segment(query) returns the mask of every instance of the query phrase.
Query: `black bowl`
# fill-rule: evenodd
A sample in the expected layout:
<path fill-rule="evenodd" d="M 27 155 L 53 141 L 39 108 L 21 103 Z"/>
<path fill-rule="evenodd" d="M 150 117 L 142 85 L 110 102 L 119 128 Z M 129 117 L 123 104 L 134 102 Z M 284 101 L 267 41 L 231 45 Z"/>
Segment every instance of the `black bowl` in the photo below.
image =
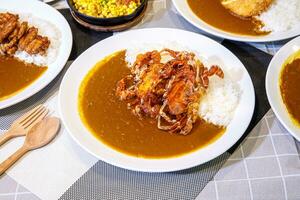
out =
<path fill-rule="evenodd" d="M 125 23 L 130 21 L 139 15 L 142 11 L 147 2 L 147 0 L 143 0 L 141 1 L 141 5 L 131 14 L 117 17 L 105 18 L 101 18 L 89 16 L 79 12 L 75 7 L 73 3 L 73 0 L 66 0 L 71 10 L 81 19 L 91 24 L 105 26 L 111 26 Z"/>

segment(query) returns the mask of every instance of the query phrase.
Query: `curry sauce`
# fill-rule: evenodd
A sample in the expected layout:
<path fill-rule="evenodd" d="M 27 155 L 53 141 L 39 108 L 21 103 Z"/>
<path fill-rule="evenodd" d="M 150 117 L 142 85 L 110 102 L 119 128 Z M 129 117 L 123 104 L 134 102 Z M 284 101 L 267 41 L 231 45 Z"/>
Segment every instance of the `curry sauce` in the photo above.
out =
<path fill-rule="evenodd" d="M 33 82 L 38 78 L 46 71 L 47 67 L 40 67 L 36 65 L 32 64 L 26 64 L 23 62 L 19 60 L 12 57 L 4 56 L 0 56 L 0 100 L 5 99 L 11 96 L 25 88 Z"/>
<path fill-rule="evenodd" d="M 280 84 L 281 95 L 288 111 L 291 116 L 300 127 L 300 53 L 299 51 L 299 55 L 293 56 L 294 58 L 290 61 L 285 64 L 281 73 Z"/>
<path fill-rule="evenodd" d="M 190 8 L 198 17 L 206 23 L 216 28 L 220 29 L 224 31 L 233 33 L 237 34 L 254 36 L 265 35 L 269 32 L 263 32 L 258 29 L 262 26 L 262 22 L 258 21 L 253 18 L 242 18 L 234 15 L 221 4 L 220 0 L 187 0 Z"/>
<path fill-rule="evenodd" d="M 95 67 L 90 71 L 82 83 L 80 90 L 79 101 L 79 109 L 81 118 L 90 131 L 101 141 L 120 152 L 139 157 L 157 158 L 178 156 L 184 154 L 194 151 L 211 143 L 221 136 L 225 130 L 216 126 L 204 122 L 199 119 L 196 123 L 191 133 L 185 136 L 177 134 L 172 134 L 168 132 L 157 129 L 157 121 L 149 118 L 144 118 L 140 119 L 128 110 L 126 103 L 119 100 L 115 94 L 117 82 L 129 73 L 125 60 L 125 50 L 114 54 L 97 63 Z"/>

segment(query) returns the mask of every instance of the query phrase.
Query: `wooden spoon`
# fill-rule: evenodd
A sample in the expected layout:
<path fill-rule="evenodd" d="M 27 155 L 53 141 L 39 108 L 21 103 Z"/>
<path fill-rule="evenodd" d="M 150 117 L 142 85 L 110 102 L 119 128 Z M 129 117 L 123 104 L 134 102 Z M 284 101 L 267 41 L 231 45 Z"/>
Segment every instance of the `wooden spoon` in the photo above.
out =
<path fill-rule="evenodd" d="M 36 107 L 23 115 L 19 118 L 13 122 L 9 130 L 6 132 L 0 135 L 0 145 L 4 144 L 7 141 L 12 138 L 26 135 L 30 129 L 47 116 L 49 110 L 45 107 L 42 105 L 40 105 Z"/>
<path fill-rule="evenodd" d="M 0 176 L 10 167 L 25 154 L 30 151 L 44 146 L 50 142 L 57 135 L 60 125 L 59 118 L 50 117 L 44 119 L 31 128 L 27 134 L 23 146 L 19 149 L 2 163 L 0 165 Z"/>

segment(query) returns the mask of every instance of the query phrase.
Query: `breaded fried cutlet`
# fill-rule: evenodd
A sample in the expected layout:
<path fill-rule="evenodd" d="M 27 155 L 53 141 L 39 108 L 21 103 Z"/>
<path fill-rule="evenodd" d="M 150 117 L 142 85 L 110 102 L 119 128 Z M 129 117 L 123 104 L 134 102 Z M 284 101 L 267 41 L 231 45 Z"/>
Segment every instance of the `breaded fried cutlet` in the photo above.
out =
<path fill-rule="evenodd" d="M 32 28 L 29 28 L 22 38 L 20 40 L 18 46 L 20 50 L 25 50 L 28 45 L 29 45 L 31 41 L 35 39 L 38 34 L 38 29 L 34 27 L 30 27 Z"/>
<path fill-rule="evenodd" d="M 244 18 L 250 17 L 258 15 L 268 9 L 271 4 L 272 4 L 274 0 L 220 0 L 222 5 L 226 8 L 230 10 L 233 14 Z"/>
<path fill-rule="evenodd" d="M 17 51 L 18 47 L 18 43 L 20 39 L 25 34 L 27 30 L 28 24 L 27 22 L 22 22 L 20 25 L 19 21 L 16 26 L 12 32 L 8 35 L 8 37 L 4 39 L 2 43 L 0 43 L 0 50 L 1 54 L 5 54 L 12 55 Z"/>
<path fill-rule="evenodd" d="M 18 50 L 24 51 L 31 55 L 36 54 L 44 55 L 46 52 L 50 44 L 49 38 L 38 35 L 38 29 L 35 27 L 29 27 L 28 22 L 19 22 L 19 16 L 6 12 L 8 13 L 0 13 L 0 54 L 8 55 L 12 55 Z"/>
<path fill-rule="evenodd" d="M 39 35 L 38 34 L 38 29 L 34 27 L 32 27 L 27 30 L 27 31 L 21 38 L 18 44 L 18 48 L 25 51 L 29 54 L 41 54 L 41 55 L 45 54 L 45 53 L 48 48 L 50 44 L 50 42 L 48 38 L 47 37 L 43 37 Z"/>
<path fill-rule="evenodd" d="M 47 37 L 38 36 L 28 44 L 24 50 L 29 54 L 38 54 L 44 55 L 46 51 L 50 44 L 50 42 Z"/>
<path fill-rule="evenodd" d="M 18 20 L 18 15 L 15 15 L 7 12 L 5 13 L 0 13 L 0 25 L 7 22 L 9 19 L 14 18 L 17 20 Z"/>
<path fill-rule="evenodd" d="M 4 39 L 6 39 L 9 35 L 9 34 L 13 32 L 16 27 L 18 23 L 18 17 L 19 16 L 8 13 L 7 13 L 0 15 L 0 43 L 2 43 Z"/>

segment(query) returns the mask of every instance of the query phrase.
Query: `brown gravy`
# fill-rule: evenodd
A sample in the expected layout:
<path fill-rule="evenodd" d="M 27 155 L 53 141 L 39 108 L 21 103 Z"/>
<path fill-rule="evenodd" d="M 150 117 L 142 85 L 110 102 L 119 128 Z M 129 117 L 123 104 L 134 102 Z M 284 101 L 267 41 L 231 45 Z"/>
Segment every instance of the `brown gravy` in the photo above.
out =
<path fill-rule="evenodd" d="M 23 62 L 19 60 L 12 57 L 2 56 L 0 56 L 0 100 L 7 98 L 16 93 L 20 91 L 33 82 L 43 74 L 47 69 L 47 67 L 40 67 L 36 65 L 32 64 L 26 64 Z"/>
<path fill-rule="evenodd" d="M 89 73 L 81 85 L 79 99 L 79 109 L 81 117 L 85 124 L 98 139 L 115 149 L 121 152 L 135 156 L 140 157 L 156 158 L 176 156 L 194 151 L 214 141 L 224 133 L 224 129 L 215 126 L 210 124 L 198 121 L 194 127 L 193 131 L 189 135 L 185 136 L 178 135 L 159 130 L 157 127 L 157 121 L 150 119 L 144 119 L 140 120 L 127 109 L 126 103 L 120 101 L 115 94 L 116 83 L 126 75 L 129 74 L 129 70 L 126 66 L 125 59 L 125 51 L 121 51 L 99 62 Z"/>
<path fill-rule="evenodd" d="M 254 20 L 250 17 L 249 19 L 237 17 L 230 13 L 230 11 L 223 7 L 219 0 L 187 0 L 189 6 L 194 13 L 202 20 L 208 24 L 216 28 L 220 29 L 224 31 L 233 33 L 237 34 L 254 36 L 265 35 L 269 32 L 262 32 L 257 30 L 262 23 L 260 21 Z"/>
<path fill-rule="evenodd" d="M 281 95 L 288 111 L 291 116 L 296 122 L 300 127 L 300 73 L 300 57 L 299 58 L 295 58 L 290 62 L 287 63 L 283 68 L 281 75 L 280 85 Z M 299 56 L 300 56 L 300 52 L 299 51 Z"/>

